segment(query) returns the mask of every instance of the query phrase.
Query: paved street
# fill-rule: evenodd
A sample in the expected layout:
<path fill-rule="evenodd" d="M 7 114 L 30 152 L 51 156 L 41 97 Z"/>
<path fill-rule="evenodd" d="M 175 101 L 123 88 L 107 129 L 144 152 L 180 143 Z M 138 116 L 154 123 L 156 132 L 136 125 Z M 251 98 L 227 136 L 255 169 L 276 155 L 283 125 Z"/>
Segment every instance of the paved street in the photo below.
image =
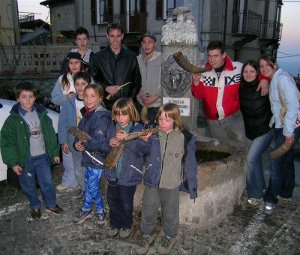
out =
<path fill-rule="evenodd" d="M 0 255 L 33 255 L 37 254 L 50 255 L 85 254 L 101 254 L 105 255 L 124 254 L 135 254 L 135 246 L 139 243 L 138 218 L 136 212 L 134 231 L 133 235 L 126 239 L 113 239 L 106 236 L 107 227 L 98 228 L 95 218 L 80 225 L 75 225 L 72 221 L 81 206 L 81 200 L 73 198 L 77 192 L 58 194 L 58 203 L 66 212 L 61 216 L 43 214 L 42 219 L 34 221 L 29 221 L 30 210 L 23 194 L 10 185 L 0 186 Z M 297 185 L 293 202 L 281 202 L 273 215 L 265 215 L 263 203 L 256 208 L 246 204 L 244 197 L 241 206 L 237 207 L 233 214 L 228 216 L 226 220 L 209 228 L 203 229 L 197 229 L 190 226 L 181 226 L 177 243 L 171 254 L 252 254 L 300 254 L 300 162 L 297 161 Z M 61 174 L 60 166 L 54 169 L 55 184 L 58 184 Z M 153 246 L 147 254 L 157 254 Z M 156 235 L 160 229 L 158 220 Z"/>

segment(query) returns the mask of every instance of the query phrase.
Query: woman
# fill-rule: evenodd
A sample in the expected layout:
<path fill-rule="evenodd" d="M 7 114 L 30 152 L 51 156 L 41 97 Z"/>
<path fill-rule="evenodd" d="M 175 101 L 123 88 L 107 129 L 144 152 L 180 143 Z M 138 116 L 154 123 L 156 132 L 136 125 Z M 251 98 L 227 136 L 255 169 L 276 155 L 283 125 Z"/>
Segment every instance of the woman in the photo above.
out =
<path fill-rule="evenodd" d="M 272 213 L 278 201 L 278 196 L 287 199 L 291 199 L 295 183 L 294 154 L 294 146 L 298 139 L 299 129 L 295 125 L 297 119 L 297 115 L 300 110 L 299 101 L 297 97 L 298 91 L 292 78 L 278 66 L 273 57 L 269 56 L 262 56 L 259 60 L 259 67 L 262 74 L 271 79 L 269 97 L 271 105 L 272 115 L 270 126 L 274 127 L 275 137 L 275 150 L 284 144 L 291 145 L 291 148 L 285 153 L 277 158 L 273 159 L 271 165 L 271 174 L 268 187 L 264 197 L 266 213 Z M 281 114 L 283 103 L 286 107 L 286 113 L 282 118 Z"/>
<path fill-rule="evenodd" d="M 247 172 L 246 176 L 248 195 L 248 203 L 252 205 L 257 205 L 262 200 L 265 188 L 266 188 L 263 172 L 262 157 L 263 152 L 267 149 L 271 142 L 273 137 L 271 128 L 269 127 L 269 123 L 272 116 L 269 99 L 267 96 L 261 96 L 261 92 L 257 90 L 259 82 L 258 77 L 259 71 L 257 61 L 249 60 L 242 66 L 241 79 L 239 90 L 240 106 L 244 121 L 246 137 L 251 140 L 251 145 L 248 152 L 247 159 Z"/>

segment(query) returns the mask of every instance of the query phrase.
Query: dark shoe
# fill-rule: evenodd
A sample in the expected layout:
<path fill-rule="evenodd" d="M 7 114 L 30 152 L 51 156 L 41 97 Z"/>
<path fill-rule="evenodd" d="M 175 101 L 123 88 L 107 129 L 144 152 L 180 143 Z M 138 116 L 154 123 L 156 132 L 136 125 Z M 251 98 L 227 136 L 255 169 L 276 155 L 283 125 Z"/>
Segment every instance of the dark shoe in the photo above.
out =
<path fill-rule="evenodd" d="M 58 215 L 63 214 L 63 212 L 64 212 L 62 208 L 61 208 L 57 205 L 53 208 L 47 208 L 45 209 L 49 212 L 55 213 L 53 214 Z"/>
<path fill-rule="evenodd" d="M 154 236 L 152 235 L 144 235 L 142 236 L 143 240 L 140 246 L 136 249 L 136 253 L 140 255 L 146 254 L 148 251 L 150 246 L 153 244 L 154 240 Z"/>
<path fill-rule="evenodd" d="M 72 199 L 83 199 L 85 195 L 85 191 L 80 189 L 78 193 L 79 194 L 77 194 L 73 196 L 72 195 Z"/>
<path fill-rule="evenodd" d="M 96 218 L 97 216 L 97 221 L 98 225 L 102 227 L 106 225 L 107 223 L 105 216 L 105 214 L 106 216 L 105 211 L 100 212 L 102 213 L 97 213 Z"/>
<path fill-rule="evenodd" d="M 76 224 L 80 224 L 89 219 L 92 218 L 93 214 L 93 211 L 91 210 L 87 211 L 83 211 L 81 210 L 78 217 L 74 220 L 75 225 Z"/>
<path fill-rule="evenodd" d="M 31 211 L 31 217 L 34 219 L 40 219 L 41 217 L 41 213 L 40 208 L 32 208 Z"/>
<path fill-rule="evenodd" d="M 275 208 L 276 208 L 276 204 L 271 203 L 267 202 L 265 204 L 265 212 L 268 214 L 272 214 Z"/>
<path fill-rule="evenodd" d="M 159 254 L 169 254 L 171 250 L 174 246 L 176 242 L 176 240 L 177 239 L 173 238 L 167 236 L 163 236 L 161 240 L 161 243 L 157 250 Z"/>

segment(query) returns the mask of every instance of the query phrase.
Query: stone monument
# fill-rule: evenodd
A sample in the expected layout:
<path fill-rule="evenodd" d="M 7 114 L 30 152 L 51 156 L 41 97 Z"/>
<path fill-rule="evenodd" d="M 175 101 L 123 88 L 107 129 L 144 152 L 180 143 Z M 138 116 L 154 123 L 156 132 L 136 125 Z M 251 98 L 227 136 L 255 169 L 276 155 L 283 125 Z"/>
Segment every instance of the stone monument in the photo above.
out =
<path fill-rule="evenodd" d="M 192 132 L 203 135 L 204 131 L 201 129 L 197 128 L 197 119 L 199 108 L 199 101 L 194 99 L 191 93 L 190 87 L 192 82 L 192 78 L 191 74 L 182 69 L 174 60 L 173 55 L 176 51 L 181 51 L 185 57 L 189 60 L 190 63 L 195 64 L 199 63 L 198 42 L 198 36 L 193 17 L 186 14 L 192 10 L 188 7 L 179 7 L 173 10 L 173 14 L 176 18 L 175 21 L 173 17 L 169 18 L 166 23 L 162 28 L 162 33 L 161 44 L 163 57 L 162 76 L 162 87 L 163 103 L 172 102 L 178 104 L 180 108 L 182 117 L 185 127 Z"/>

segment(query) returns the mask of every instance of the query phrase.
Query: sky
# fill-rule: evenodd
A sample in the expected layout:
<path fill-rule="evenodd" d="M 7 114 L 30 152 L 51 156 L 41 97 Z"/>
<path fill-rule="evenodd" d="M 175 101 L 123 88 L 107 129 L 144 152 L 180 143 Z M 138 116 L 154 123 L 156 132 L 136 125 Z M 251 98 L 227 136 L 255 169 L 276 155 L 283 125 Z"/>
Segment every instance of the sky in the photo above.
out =
<path fill-rule="evenodd" d="M 287 71 L 295 76 L 299 74 L 300 76 L 300 0 L 291 0 L 287 1 L 283 0 L 283 3 L 281 17 L 281 21 L 283 24 L 282 39 L 281 37 L 280 46 L 278 52 L 278 56 L 277 60 L 280 66 Z M 47 7 L 40 5 L 41 0 L 18 0 L 19 4 L 19 12 L 24 12 L 35 13 L 35 19 L 42 19 L 48 22 L 50 21 L 49 13 L 49 9 Z"/>

